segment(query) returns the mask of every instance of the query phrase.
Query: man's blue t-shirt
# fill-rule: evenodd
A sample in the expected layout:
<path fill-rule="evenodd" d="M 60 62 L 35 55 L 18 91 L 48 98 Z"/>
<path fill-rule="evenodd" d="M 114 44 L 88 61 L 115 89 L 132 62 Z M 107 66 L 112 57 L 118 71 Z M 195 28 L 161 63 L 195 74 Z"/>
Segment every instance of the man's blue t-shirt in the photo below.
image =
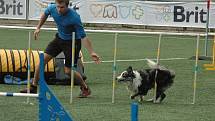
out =
<path fill-rule="evenodd" d="M 58 35 L 61 39 L 66 40 L 72 40 L 72 32 L 75 32 L 76 37 L 74 38 L 79 39 L 86 37 L 86 33 L 85 32 L 81 21 L 80 16 L 76 11 L 70 8 L 68 10 L 65 15 L 62 15 L 58 13 L 56 4 L 50 4 L 46 9 L 44 13 L 47 17 L 50 15 L 52 16 L 57 25 L 58 31 Z"/>

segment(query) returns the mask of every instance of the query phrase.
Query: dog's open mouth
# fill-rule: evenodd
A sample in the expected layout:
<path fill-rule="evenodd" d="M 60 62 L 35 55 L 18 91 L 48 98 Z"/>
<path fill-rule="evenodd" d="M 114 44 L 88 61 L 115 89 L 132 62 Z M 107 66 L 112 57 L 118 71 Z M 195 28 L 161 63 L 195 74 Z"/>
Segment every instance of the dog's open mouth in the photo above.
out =
<path fill-rule="evenodd" d="M 119 82 L 130 82 L 132 80 L 129 78 L 117 78 L 115 79 Z"/>
<path fill-rule="evenodd" d="M 116 78 L 116 81 L 120 82 L 124 82 L 126 80 L 123 78 Z"/>

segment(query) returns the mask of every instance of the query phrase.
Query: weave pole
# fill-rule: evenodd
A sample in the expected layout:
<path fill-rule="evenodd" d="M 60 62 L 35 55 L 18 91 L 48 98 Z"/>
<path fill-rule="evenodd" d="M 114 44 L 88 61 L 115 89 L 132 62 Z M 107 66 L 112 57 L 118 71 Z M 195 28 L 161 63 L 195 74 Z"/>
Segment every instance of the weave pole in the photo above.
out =
<path fill-rule="evenodd" d="M 156 69 L 154 81 L 155 81 L 154 84 L 154 94 L 153 103 L 156 103 L 157 87 L 157 81 L 156 83 L 157 79 L 159 65 L 160 53 L 161 40 L 162 34 L 160 34 L 159 37 L 158 45 L 157 52 L 157 62 L 156 67 L 157 65 Z"/>
<path fill-rule="evenodd" d="M 115 101 L 115 88 L 116 74 L 116 61 L 117 47 L 117 41 L 118 33 L 115 33 L 114 44 L 114 55 L 113 68 L 113 72 L 112 85 L 112 103 L 116 102 Z"/>
<path fill-rule="evenodd" d="M 28 44 L 27 59 L 27 93 L 30 94 L 30 85 L 31 71 L 31 31 L 29 31 L 28 34 Z M 28 96 L 27 99 L 27 103 L 30 103 L 30 100 Z"/>
<path fill-rule="evenodd" d="M 72 35 L 72 58 L 71 63 L 72 61 L 71 66 L 71 88 L 70 101 L 70 105 L 73 101 L 73 94 L 74 80 L 74 72 L 75 66 L 74 65 L 75 51 L 75 32 L 73 32 Z"/>
<path fill-rule="evenodd" d="M 197 80 L 198 68 L 198 63 L 199 49 L 199 41 L 200 37 L 201 36 L 197 35 L 196 48 L 196 53 L 195 57 L 196 55 L 195 62 L 195 71 L 193 85 L 193 100 L 192 104 L 195 104 L 196 92 L 196 84 Z"/>

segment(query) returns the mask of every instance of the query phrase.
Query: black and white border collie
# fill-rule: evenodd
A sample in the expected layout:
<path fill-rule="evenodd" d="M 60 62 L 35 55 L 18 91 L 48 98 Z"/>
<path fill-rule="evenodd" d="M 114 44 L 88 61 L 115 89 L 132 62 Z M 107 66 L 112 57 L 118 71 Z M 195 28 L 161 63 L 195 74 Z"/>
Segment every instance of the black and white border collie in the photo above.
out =
<path fill-rule="evenodd" d="M 173 84 L 173 80 L 175 76 L 175 72 L 166 68 L 162 66 L 157 66 L 157 65 L 154 61 L 147 59 L 148 64 L 150 67 L 150 69 L 133 70 L 131 66 L 128 67 L 127 70 L 122 72 L 116 79 L 119 82 L 123 82 L 127 83 L 127 87 L 131 94 L 130 98 L 134 100 L 136 96 L 139 96 L 140 97 L 140 101 L 143 101 L 144 96 L 147 95 L 148 91 L 153 88 L 154 88 L 155 81 L 155 79 L 157 84 L 156 99 L 156 103 L 159 103 L 163 101 L 163 100 L 166 96 L 164 92 L 165 92 L 167 88 L 168 88 Z M 156 75 L 157 72 L 157 77 Z"/>

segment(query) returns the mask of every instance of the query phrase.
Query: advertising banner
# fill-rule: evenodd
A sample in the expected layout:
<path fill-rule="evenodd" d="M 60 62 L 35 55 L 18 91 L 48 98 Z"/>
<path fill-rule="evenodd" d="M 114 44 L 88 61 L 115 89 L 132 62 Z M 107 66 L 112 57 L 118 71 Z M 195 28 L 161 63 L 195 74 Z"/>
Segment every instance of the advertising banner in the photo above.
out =
<path fill-rule="evenodd" d="M 119 24 L 142 25 L 157 26 L 161 26 L 184 27 L 192 27 L 205 28 L 207 19 L 207 2 L 160 2 L 138 1 L 123 1 L 91 0 L 77 0 L 73 1 L 70 7 L 75 6 L 79 8 L 77 11 L 81 16 L 83 23 L 98 23 Z M 47 6 L 49 4 L 55 0 L 30 0 L 30 5 L 29 20 L 35 20 L 39 19 L 41 14 Z M 209 22 L 209 28 L 215 28 L 215 4 L 211 3 Z"/>
<path fill-rule="evenodd" d="M 47 7 L 49 4 L 55 3 L 55 0 L 29 0 L 29 9 L 30 7 L 29 12 L 29 20 L 39 20 L 41 15 Z M 51 21 L 52 21 L 54 20 L 50 17 L 46 20 Z M 72 0 L 69 5 L 71 8 L 72 6 Z M 73 1 L 74 3 L 74 0 Z"/>
<path fill-rule="evenodd" d="M 29 0 L 29 9 L 30 7 L 29 12 L 29 20 L 39 20 L 41 15 L 44 11 L 45 9 L 48 5 L 49 4 L 54 3 L 55 0 Z"/>
<path fill-rule="evenodd" d="M 26 19 L 26 0 L 0 0 L 0 18 L 16 19 Z"/>

